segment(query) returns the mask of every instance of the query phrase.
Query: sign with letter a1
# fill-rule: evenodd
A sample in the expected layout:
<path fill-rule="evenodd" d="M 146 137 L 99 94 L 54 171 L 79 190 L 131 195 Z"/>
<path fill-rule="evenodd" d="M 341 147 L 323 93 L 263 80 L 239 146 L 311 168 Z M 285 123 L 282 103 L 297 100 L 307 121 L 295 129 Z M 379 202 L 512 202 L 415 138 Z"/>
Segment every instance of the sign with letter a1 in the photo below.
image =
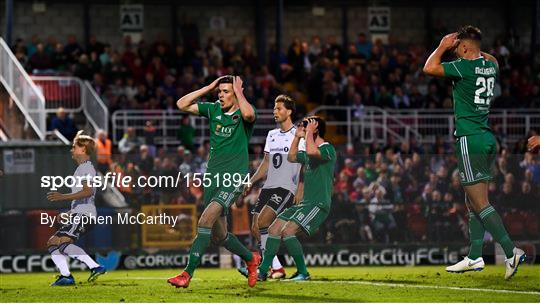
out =
<path fill-rule="evenodd" d="M 143 5 L 138 4 L 136 5 L 120 5 L 120 30 L 124 32 L 139 32 L 143 31 L 144 25 L 144 10 Z"/>
<path fill-rule="evenodd" d="M 391 14 L 390 16 L 391 11 L 390 7 L 368 7 L 368 28 L 370 32 L 375 33 L 385 33 L 390 31 L 391 25 Z"/>

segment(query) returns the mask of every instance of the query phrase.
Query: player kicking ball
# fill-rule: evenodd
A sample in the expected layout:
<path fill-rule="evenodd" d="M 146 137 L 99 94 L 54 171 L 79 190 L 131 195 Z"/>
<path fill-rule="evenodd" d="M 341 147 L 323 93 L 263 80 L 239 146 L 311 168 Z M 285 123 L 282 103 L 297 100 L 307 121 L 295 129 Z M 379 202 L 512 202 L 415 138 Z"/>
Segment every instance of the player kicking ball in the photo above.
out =
<path fill-rule="evenodd" d="M 483 242 L 485 231 L 489 232 L 502 247 L 506 256 L 506 268 L 505 279 L 510 279 L 517 271 L 519 266 L 525 259 L 524 251 L 514 246 L 498 213 L 489 202 L 488 195 L 488 181 L 493 178 L 491 170 L 495 160 L 497 149 L 496 139 L 489 126 L 488 119 L 489 110 L 495 84 L 499 71 L 497 60 L 492 56 L 481 51 L 481 41 L 482 33 L 478 28 L 471 26 L 464 26 L 459 32 L 446 35 L 441 41 L 439 46 L 429 57 L 424 67 L 424 72 L 428 75 L 447 78 L 453 80 L 453 88 L 456 146 L 456 151 L 461 182 L 466 194 L 466 204 L 469 210 L 469 224 L 470 248 L 468 256 L 456 264 L 445 268 L 449 272 L 482 271 L 485 265 L 482 256 Z M 441 63 L 441 56 L 448 50 L 453 50 L 459 59 L 451 62 Z"/>
<path fill-rule="evenodd" d="M 95 189 L 91 188 L 88 183 L 96 174 L 94 167 L 90 160 L 90 156 L 95 152 L 96 146 L 93 138 L 87 135 L 82 135 L 82 131 L 79 131 L 74 139 L 71 151 L 72 157 L 78 165 L 73 176 L 81 181 L 80 185 L 77 184 L 71 188 L 72 193 L 68 194 L 64 194 L 57 192 L 50 192 L 46 194 L 49 201 L 72 201 L 69 213 L 69 217 L 63 217 L 65 223 L 61 227 L 47 242 L 47 247 L 54 263 L 60 271 L 60 275 L 57 279 L 51 286 L 63 286 L 74 285 L 75 281 L 69 270 L 68 261 L 68 257 L 74 258 L 84 263 L 91 271 L 88 282 L 94 281 L 101 275 L 106 273 L 106 268 L 98 264 L 81 248 L 74 244 L 80 237 L 88 232 L 91 224 L 83 224 L 90 222 L 88 218 L 97 216 L 96 209 L 94 203 L 95 193 Z"/>
<path fill-rule="evenodd" d="M 205 208 L 198 221 L 197 234 L 191 247 L 188 264 L 182 273 L 177 276 L 168 279 L 168 283 L 177 287 L 188 287 L 195 270 L 211 242 L 223 246 L 231 252 L 239 256 L 245 261 L 248 271 L 248 286 L 253 287 L 257 281 L 257 267 L 261 259 L 259 253 L 253 253 L 240 242 L 237 237 L 227 231 L 227 222 L 226 217 L 230 207 L 242 193 L 243 186 L 238 183 L 239 179 L 243 181 L 248 172 L 249 159 L 248 154 L 248 147 L 256 117 L 256 110 L 246 99 L 243 93 L 242 82 L 241 78 L 237 76 L 224 76 L 215 80 L 211 84 L 184 96 L 178 100 L 177 105 L 181 111 L 208 118 L 210 135 L 210 157 L 207 171 L 211 178 L 211 183 L 205 187 L 203 197 Z M 211 93 L 214 89 L 218 90 L 219 100 L 213 103 L 205 102 L 196 102 L 204 95 Z"/>
<path fill-rule="evenodd" d="M 267 280 L 267 271 L 274 257 L 278 251 L 282 240 L 289 254 L 293 257 L 298 271 L 290 277 L 290 281 L 300 281 L 309 280 L 310 276 L 305 263 L 302 246 L 297 238 L 297 233 L 301 231 L 309 236 L 322 224 L 327 217 L 330 210 L 333 185 L 333 177 L 336 160 L 335 147 L 324 140 L 326 122 L 322 118 L 315 116 L 306 118 L 298 128 L 288 154 L 288 161 L 292 163 L 301 163 L 304 167 L 304 196 L 300 203 L 287 209 L 278 216 L 270 226 L 268 230 L 269 234 L 262 263 L 259 267 L 259 280 Z M 303 137 L 305 141 L 305 150 L 299 151 L 299 142 Z"/>
<path fill-rule="evenodd" d="M 261 252 L 264 254 L 268 237 L 268 228 L 279 214 L 293 205 L 298 186 L 301 164 L 288 161 L 287 155 L 294 140 L 296 129 L 292 121 L 292 117 L 295 111 L 295 104 L 291 97 L 284 95 L 279 95 L 275 100 L 274 110 L 273 112 L 275 121 L 279 124 L 279 128 L 269 131 L 265 143 L 263 160 L 252 178 L 251 183 L 253 184 L 266 176 L 266 180 L 263 186 L 253 211 L 252 232 L 255 237 L 259 242 Z M 272 261 L 270 278 L 279 279 L 286 277 L 286 273 L 277 256 L 274 256 Z M 247 276 L 247 269 L 242 267 L 237 270 L 245 276 Z M 248 193 L 251 187 L 246 187 L 244 193 Z"/>

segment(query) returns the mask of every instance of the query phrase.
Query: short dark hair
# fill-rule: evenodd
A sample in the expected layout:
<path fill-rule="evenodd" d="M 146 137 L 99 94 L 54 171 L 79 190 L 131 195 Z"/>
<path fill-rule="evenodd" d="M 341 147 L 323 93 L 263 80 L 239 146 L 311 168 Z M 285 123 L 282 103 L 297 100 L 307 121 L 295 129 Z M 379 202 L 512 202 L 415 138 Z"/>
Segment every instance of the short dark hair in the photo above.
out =
<path fill-rule="evenodd" d="M 461 40 L 472 40 L 477 42 L 480 43 L 482 39 L 482 33 L 480 29 L 471 25 L 466 25 L 459 29 L 458 33 L 457 38 Z"/>
<path fill-rule="evenodd" d="M 310 117 L 306 117 L 304 120 L 310 119 L 314 119 L 316 120 L 318 124 L 317 128 L 318 132 L 318 135 L 322 138 L 324 138 L 326 131 L 326 123 L 324 119 L 319 116 L 308 116 Z"/>
<path fill-rule="evenodd" d="M 233 82 L 233 78 L 235 77 L 231 75 L 227 75 L 225 76 L 218 81 L 218 85 L 224 83 L 228 83 L 232 84 Z"/>
<path fill-rule="evenodd" d="M 295 102 L 290 96 L 283 94 L 279 95 L 278 95 L 275 100 L 275 103 L 281 102 L 283 103 L 285 108 L 292 111 L 291 116 L 292 117 L 294 117 L 294 115 L 296 112 L 296 107 Z"/>

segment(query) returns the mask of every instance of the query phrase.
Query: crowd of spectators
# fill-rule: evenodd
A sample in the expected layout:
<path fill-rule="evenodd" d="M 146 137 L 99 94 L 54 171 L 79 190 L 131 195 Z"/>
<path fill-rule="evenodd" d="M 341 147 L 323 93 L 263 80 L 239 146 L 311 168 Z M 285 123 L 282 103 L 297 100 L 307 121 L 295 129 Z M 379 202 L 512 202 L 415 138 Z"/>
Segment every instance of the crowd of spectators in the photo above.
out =
<path fill-rule="evenodd" d="M 350 144 L 338 150 L 338 161 L 335 177 L 332 212 L 319 233 L 311 239 L 315 242 L 338 243 L 387 243 L 409 241 L 427 241 L 436 242 L 461 241 L 467 238 L 468 221 L 463 188 L 460 183 L 453 146 L 439 140 L 433 145 L 420 145 L 413 140 L 397 144 L 356 146 Z M 489 196 L 495 207 L 501 212 L 511 234 L 518 238 L 539 238 L 540 164 L 540 155 L 502 147 L 496 162 L 495 179 L 489 183 Z M 121 153 L 113 157 L 104 169 L 131 176 L 136 180 L 140 175 L 171 177 L 191 175 L 206 172 L 209 147 L 208 141 L 192 151 L 181 145 L 174 151 L 146 145 L 130 128 L 119 145 Z M 133 207 L 148 204 L 197 204 L 199 211 L 203 210 L 202 196 L 204 187 L 195 185 L 183 178 L 181 187 L 140 188 L 126 187 L 120 189 Z M 248 221 L 249 211 L 256 202 L 261 185 L 257 185 L 241 200 L 246 206 L 243 221 Z M 250 153 L 251 161 L 250 168 L 252 175 L 264 157 L 262 146 L 252 144 Z M 515 223 L 523 223 L 517 228 Z"/>
<path fill-rule="evenodd" d="M 418 146 L 414 142 L 382 147 L 365 146 L 358 152 L 351 144 L 340 156 L 340 169 L 336 173 L 336 181 L 334 189 L 333 211 L 326 225 L 326 233 L 322 235 L 331 241 L 348 243 L 360 241 L 369 242 L 427 241 L 438 242 L 459 241 L 468 238 L 468 221 L 464 195 L 457 168 L 457 160 L 454 154 L 454 147 L 445 144 L 441 141 L 432 146 Z M 501 213 L 509 231 L 515 238 L 538 238 L 540 234 L 539 228 L 540 176 L 540 155 L 529 153 L 514 153 L 510 148 L 502 148 L 498 155 L 494 172 L 494 180 L 489 183 L 489 198 L 497 210 Z"/>
<path fill-rule="evenodd" d="M 89 81 L 108 106 L 111 114 L 119 109 L 160 109 L 176 111 L 175 101 L 181 96 L 210 82 L 221 75 L 236 74 L 243 78 L 246 97 L 258 108 L 270 108 L 275 97 L 281 93 L 291 94 L 295 99 L 317 104 L 350 105 L 357 107 L 359 114 L 363 106 L 377 106 L 387 108 L 452 108 L 451 86 L 449 82 L 424 76 L 421 70 L 429 49 L 421 45 L 402 44 L 391 39 L 387 44 L 379 40 L 372 42 L 361 32 L 354 41 L 345 47 L 333 36 L 294 40 L 285 52 L 279 52 L 272 45 L 265 60 L 258 60 L 252 39 L 246 37 L 237 42 L 210 38 L 203 44 L 197 43 L 172 45 L 162 38 L 148 44 L 145 40 L 135 43 L 127 35 L 118 50 L 92 36 L 87 44 L 78 43 L 76 36 L 69 36 L 65 45 L 52 36 L 45 41 L 34 35 L 30 41 L 17 40 L 13 47 L 16 56 L 28 71 L 35 74 L 73 75 Z M 410 143 L 388 143 L 384 146 L 348 146 L 341 149 L 336 179 L 332 212 L 324 227 L 314 238 L 327 243 L 350 242 L 389 242 L 419 240 L 442 241 L 462 240 L 467 234 L 467 222 L 463 191 L 460 186 L 452 146 L 439 141 L 432 147 L 420 146 L 412 139 Z M 147 122 L 141 133 L 129 127 L 117 147 L 110 147 L 110 156 L 100 159 L 100 170 L 118 172 L 133 176 L 146 175 L 173 176 L 205 172 L 209 148 L 208 142 L 201 144 L 193 142 L 194 131 L 186 118 L 179 127 L 178 138 L 183 145 L 173 148 L 160 146 L 155 143 L 156 128 L 151 121 Z M 536 216 L 537 225 L 540 187 L 540 161 L 531 154 L 525 153 L 521 142 L 515 147 L 503 147 L 497 161 L 497 177 L 490 185 L 490 198 L 506 218 L 520 213 L 524 216 Z M 540 108 L 540 75 L 518 48 L 502 36 L 493 43 L 487 41 L 484 48 L 498 58 L 501 72 L 492 106 L 508 108 Z M 202 188 L 188 183 L 187 187 L 153 189 L 125 187 L 120 189 L 132 205 L 163 203 L 181 204 L 195 202 L 202 207 Z M 254 144 L 250 149 L 252 160 L 251 169 L 255 170 L 262 158 L 262 147 Z M 243 199 L 250 204 L 255 203 L 258 187 Z M 107 136 L 100 133 L 99 138 L 106 147 Z"/>
<path fill-rule="evenodd" d="M 424 76 L 421 70 L 433 44 L 404 44 L 391 36 L 387 43 L 377 40 L 372 42 L 366 34 L 360 33 L 348 46 L 341 45 L 335 36 L 303 38 L 295 38 L 285 52 L 278 52 L 274 45 L 269 48 L 267 58 L 258 59 L 253 40 L 247 36 L 238 41 L 232 41 L 211 37 L 202 44 L 199 36 L 189 46 L 182 44 L 172 45 L 163 37 L 151 42 L 143 40 L 136 43 L 127 35 L 119 47 L 115 48 L 92 35 L 87 43 L 79 42 L 72 34 L 64 44 L 55 37 L 48 37 L 46 41 L 35 35 L 27 42 L 19 38 L 13 46 L 16 56 L 29 72 L 36 74 L 64 74 L 73 75 L 90 81 L 109 107 L 111 114 L 118 109 L 174 109 L 177 98 L 225 74 L 242 75 L 246 97 L 259 108 L 268 108 L 276 95 L 284 92 L 316 104 L 380 106 L 387 108 L 452 108 L 451 82 Z M 514 43 L 517 39 L 501 35 L 494 41 L 484 41 L 484 49 L 498 58 L 501 74 L 495 93 L 494 107 L 516 108 L 538 108 L 540 104 L 540 75 L 520 46 Z"/>

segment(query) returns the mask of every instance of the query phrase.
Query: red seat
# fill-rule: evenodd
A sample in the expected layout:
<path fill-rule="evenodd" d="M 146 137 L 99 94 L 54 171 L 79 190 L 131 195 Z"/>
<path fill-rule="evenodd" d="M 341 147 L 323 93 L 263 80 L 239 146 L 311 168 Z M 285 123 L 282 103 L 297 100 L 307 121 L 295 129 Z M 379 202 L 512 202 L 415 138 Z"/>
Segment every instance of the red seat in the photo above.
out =
<path fill-rule="evenodd" d="M 538 214 L 529 212 L 530 213 L 525 213 L 525 224 L 526 230 L 529 236 L 536 237 L 540 236 L 540 222 Z"/>
<path fill-rule="evenodd" d="M 516 212 L 510 212 L 512 213 L 508 213 L 503 216 L 503 220 L 507 229 L 508 233 L 513 237 L 520 237 L 524 235 L 526 230 L 525 223 L 525 218 L 520 213 Z"/>
<path fill-rule="evenodd" d="M 411 213 L 413 214 L 408 214 L 407 219 L 407 225 L 408 229 L 412 235 L 415 239 L 420 240 L 424 238 L 426 236 L 427 232 L 427 221 L 421 214 L 417 213 Z"/>

